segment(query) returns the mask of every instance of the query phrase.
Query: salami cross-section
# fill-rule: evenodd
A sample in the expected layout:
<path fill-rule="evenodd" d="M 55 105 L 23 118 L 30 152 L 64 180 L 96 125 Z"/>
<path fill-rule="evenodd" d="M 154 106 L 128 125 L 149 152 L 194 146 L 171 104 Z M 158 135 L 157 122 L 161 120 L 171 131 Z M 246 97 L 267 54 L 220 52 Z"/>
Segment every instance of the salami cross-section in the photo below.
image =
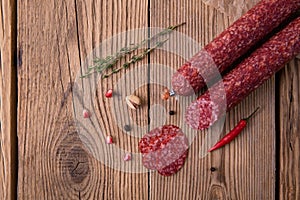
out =
<path fill-rule="evenodd" d="M 236 105 L 273 75 L 277 71 L 281 69 L 284 65 L 286 63 L 300 53 L 300 17 L 298 17 L 286 27 L 255 51 L 246 59 L 228 74 L 224 76 L 223 80 L 216 83 L 206 92 L 202 95 L 187 108 L 186 115 L 186 121 L 192 128 L 201 130 L 207 128 L 220 118 L 224 112 L 229 110 Z M 209 91 L 213 91 L 214 95 L 221 94 L 217 97 L 211 98 Z M 227 102 L 227 106 L 223 106 L 223 102 Z M 224 90 L 226 95 L 222 95 Z"/>
<path fill-rule="evenodd" d="M 178 71 L 172 76 L 172 89 L 179 95 L 188 95 L 198 91 L 209 82 L 217 78 L 215 75 L 221 73 L 228 68 L 239 58 L 268 34 L 277 27 L 291 15 L 300 9 L 300 0 L 262 0 L 255 6 L 223 32 L 211 42 L 203 48 L 203 50 L 196 54 L 191 59 L 178 69 Z"/>
<path fill-rule="evenodd" d="M 188 141 L 186 137 L 178 127 L 173 125 L 166 125 L 161 127 L 153 129 L 148 133 L 143 136 L 139 143 L 139 149 L 142 154 L 142 161 L 144 166 L 149 169 L 153 170 L 157 170 L 160 174 L 165 176 L 169 176 L 175 173 L 181 169 L 184 163 L 187 156 L 188 150 Z"/>

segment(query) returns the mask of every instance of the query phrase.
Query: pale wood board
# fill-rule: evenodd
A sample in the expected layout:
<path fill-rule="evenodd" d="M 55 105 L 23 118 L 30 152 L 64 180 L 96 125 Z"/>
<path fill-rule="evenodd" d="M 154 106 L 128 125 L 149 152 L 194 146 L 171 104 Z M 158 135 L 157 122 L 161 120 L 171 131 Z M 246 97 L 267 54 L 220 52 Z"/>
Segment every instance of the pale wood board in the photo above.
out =
<path fill-rule="evenodd" d="M 280 155 L 279 162 L 279 169 L 277 169 L 279 174 L 279 199 L 300 199 L 300 137 L 299 132 L 300 126 L 299 122 L 300 118 L 299 104 L 300 98 L 300 73 L 299 69 L 300 65 L 300 59 L 295 59 L 288 64 L 285 69 L 281 70 L 278 74 L 278 82 L 279 86 L 278 91 L 279 103 L 278 101 L 279 121 L 278 128 L 280 132 L 280 138 L 278 143 L 279 155 Z"/>
<path fill-rule="evenodd" d="M 105 39 L 124 30 L 147 26 L 147 1 L 82 1 L 78 0 L 72 1 L 27 1 L 18 1 L 18 51 L 23 52 L 20 58 L 22 62 L 18 70 L 18 96 L 19 100 L 18 109 L 19 164 L 18 179 L 18 199 L 147 199 L 148 193 L 148 175 L 125 173 L 109 168 L 91 156 L 78 136 L 72 113 L 73 83 L 78 72 L 83 65 L 86 56 Z M 122 140 L 126 135 L 113 124 L 109 107 L 106 103 L 107 99 L 103 99 L 103 93 L 107 88 L 111 87 L 120 75 L 120 74 L 100 84 L 99 100 L 101 107 L 102 121 L 108 119 L 104 124 L 105 131 L 115 137 L 116 144 L 128 148 L 136 148 L 138 141 Z M 140 111 L 143 115 L 147 115 L 147 108 Z M 136 121 L 147 122 L 137 117 Z M 141 92 L 146 95 L 145 87 Z"/>
<path fill-rule="evenodd" d="M 224 148 L 210 154 L 203 158 L 199 158 L 199 153 L 203 145 L 205 134 L 214 134 L 214 132 L 199 132 L 198 136 L 193 140 L 187 160 L 182 170 L 174 176 L 166 178 L 161 176 L 156 172 L 152 172 L 150 178 L 150 199 L 273 199 L 275 195 L 275 86 L 274 77 L 253 93 L 229 113 L 227 117 L 223 134 L 231 129 L 237 124 L 239 120 L 248 115 L 258 106 L 262 107 L 260 111 L 250 123 L 244 132 L 234 141 Z M 152 27 L 164 27 L 182 22 L 187 22 L 187 24 L 178 30 L 197 41 L 203 46 L 213 39 L 219 33 L 225 29 L 232 21 L 226 16 L 222 14 L 213 8 L 205 5 L 198 1 L 159 1 L 154 0 L 150 2 L 150 23 Z M 150 63 L 160 63 L 176 70 L 183 63 L 183 59 L 175 55 L 164 52 L 153 53 L 150 58 Z M 167 113 L 171 109 L 177 111 L 177 116 L 167 117 L 166 122 L 176 124 L 180 122 L 179 118 L 182 113 L 179 113 L 182 101 L 177 103 L 172 99 L 163 104 Z M 153 84 L 150 88 L 151 104 L 155 104 L 161 102 L 160 97 L 161 87 Z M 158 72 L 150 75 L 150 77 L 158 77 L 163 80 L 170 81 L 170 77 Z M 154 119 L 159 117 L 164 112 L 159 112 L 154 115 Z M 209 171 L 211 167 L 217 168 L 214 172 Z"/>
<path fill-rule="evenodd" d="M 1 0 L 0 3 L 0 70 L 0 199 L 15 199 L 17 169 L 16 152 L 17 147 L 16 140 L 16 78 L 15 53 L 15 49 L 14 45 L 16 44 L 15 36 L 16 32 L 15 13 L 15 2 L 8 0 Z"/>

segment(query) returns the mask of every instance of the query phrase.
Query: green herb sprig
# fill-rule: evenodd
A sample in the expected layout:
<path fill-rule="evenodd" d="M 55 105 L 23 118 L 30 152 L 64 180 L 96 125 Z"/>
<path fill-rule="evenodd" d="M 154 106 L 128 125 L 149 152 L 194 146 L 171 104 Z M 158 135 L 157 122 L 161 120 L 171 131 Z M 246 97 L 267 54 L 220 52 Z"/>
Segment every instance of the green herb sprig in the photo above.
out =
<path fill-rule="evenodd" d="M 93 61 L 93 65 L 89 66 L 87 71 L 86 74 L 82 75 L 81 78 L 84 78 L 96 72 L 100 73 L 104 71 L 105 70 L 113 68 L 118 61 L 123 58 L 127 55 L 132 53 L 143 46 L 164 35 L 166 35 L 172 32 L 177 28 L 185 24 L 185 22 L 179 24 L 178 25 L 170 26 L 162 31 L 152 36 L 145 39 L 139 43 L 136 44 L 132 44 L 128 47 L 124 47 L 114 54 L 106 57 L 104 58 L 95 58 Z M 123 69 L 127 68 L 132 64 L 136 63 L 138 61 L 143 59 L 147 55 L 157 48 L 162 46 L 168 39 L 165 40 L 156 42 L 156 43 L 153 47 L 145 49 L 142 53 L 135 55 L 133 55 L 129 61 L 125 63 L 120 67 L 116 69 L 112 69 L 110 73 L 102 75 L 102 78 L 107 78 L 113 74 L 117 73 Z"/>
<path fill-rule="evenodd" d="M 110 73 L 102 75 L 102 78 L 107 78 L 113 74 L 117 73 L 123 69 L 127 68 L 131 65 L 129 64 L 133 64 L 140 60 L 142 60 L 144 57 L 157 48 L 162 46 L 168 39 L 165 40 L 161 41 L 160 41 L 155 44 L 156 45 L 152 47 L 144 50 L 142 53 L 132 56 L 130 60 L 127 62 L 126 62 L 120 67 L 116 69 L 113 69 Z"/>

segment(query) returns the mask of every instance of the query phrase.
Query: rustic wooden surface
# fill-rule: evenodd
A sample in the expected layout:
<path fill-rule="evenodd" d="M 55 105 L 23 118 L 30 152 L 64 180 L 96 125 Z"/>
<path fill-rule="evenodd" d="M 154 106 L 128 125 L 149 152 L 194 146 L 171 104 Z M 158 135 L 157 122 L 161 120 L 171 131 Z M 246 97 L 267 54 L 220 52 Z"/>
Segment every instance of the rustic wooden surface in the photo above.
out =
<path fill-rule="evenodd" d="M 16 159 L 17 151 L 16 136 L 16 103 L 17 105 L 16 96 L 16 67 L 14 61 L 14 54 L 16 47 L 15 13 L 16 9 L 14 1 L 2 0 L 0 2 L 0 74 L 0 143 L 0 199 L 11 199 L 16 197 L 16 186 L 17 164 Z"/>
<path fill-rule="evenodd" d="M 78 136 L 72 113 L 72 84 L 86 56 L 103 40 L 114 34 L 133 28 L 147 26 L 147 1 L 116 1 L 112 4 L 106 1 L 57 1 L 53 0 L 48 2 L 19 1 L 18 8 L 19 22 L 18 21 L 19 35 L 18 49 L 22 52 L 22 65 L 18 68 L 19 104 L 18 126 L 19 152 L 18 197 L 22 199 L 119 199 L 123 198 L 136 199 L 146 199 L 148 195 L 148 175 L 124 173 L 108 168 L 89 155 Z M 105 130 L 113 135 L 116 140 L 129 148 L 128 144 L 123 141 L 116 127 L 107 120 L 105 126 Z M 111 115 L 108 109 L 104 111 L 103 119 L 110 119 Z M 113 77 L 105 86 L 110 87 L 117 78 Z"/>
<path fill-rule="evenodd" d="M 203 158 L 199 158 L 198 154 L 201 150 L 205 133 L 199 132 L 199 135 L 195 138 L 190 150 L 189 156 L 183 169 L 175 176 L 167 178 L 163 177 L 156 173 L 152 173 L 150 179 L 151 184 L 150 189 L 150 199 L 273 199 L 275 195 L 275 88 L 274 77 L 265 84 L 253 93 L 238 106 L 228 114 L 225 125 L 224 134 L 234 127 L 238 120 L 246 116 L 259 106 L 262 107 L 260 111 L 251 122 L 251 124 L 246 130 L 241 137 L 236 139 L 233 143 L 222 149 L 214 152 Z M 168 24 L 175 24 L 185 20 L 188 24 L 181 28 L 181 32 L 187 34 L 202 45 L 206 44 L 210 41 L 229 25 L 232 21 L 225 15 L 197 1 L 168 1 L 168 3 L 157 0 L 150 3 L 150 18 L 151 26 L 168 26 Z M 159 52 L 151 55 L 150 62 L 159 63 L 176 68 L 182 63 L 182 59 Z M 153 86 L 150 91 L 151 101 L 158 102 L 160 88 L 157 86 Z M 180 105 L 171 102 L 166 106 L 166 110 L 175 109 L 179 109 Z M 169 79 L 164 73 L 156 74 L 152 76 L 158 76 L 162 79 Z M 176 123 L 177 119 L 168 119 L 168 123 Z M 217 171 L 211 172 L 210 167 L 214 167 Z M 156 119 L 162 113 L 157 113 Z M 206 134 L 212 134 L 215 132 L 210 132 Z"/>
<path fill-rule="evenodd" d="M 85 58 L 104 40 L 124 31 L 144 27 L 165 27 L 187 21 L 185 26 L 180 27 L 178 31 L 190 37 L 203 46 L 233 22 L 233 18 L 223 14 L 213 7 L 197 1 L 172 0 L 162 1 L 155 0 L 129 1 L 85 1 L 81 0 L 69 1 L 18 1 L 16 14 L 16 1 L 1 0 L 0 37 L 1 41 L 0 62 L 1 123 L 0 134 L 0 199 L 15 198 L 16 193 L 20 199 L 273 199 L 277 197 L 281 199 L 299 199 L 300 183 L 300 172 L 299 101 L 299 60 L 295 59 L 283 70 L 257 90 L 230 112 L 227 116 L 223 134 L 233 128 L 237 121 L 252 112 L 258 106 L 262 107 L 242 135 L 229 145 L 202 158 L 199 156 L 206 133 L 213 135 L 212 131 L 200 132 L 193 141 L 186 164 L 178 174 L 165 178 L 155 172 L 141 173 L 131 173 L 121 172 L 106 166 L 89 154 L 89 150 L 83 145 L 78 133 L 73 116 L 74 90 L 74 83 L 77 73 L 84 65 Z M 143 98 L 145 105 L 136 112 L 130 111 L 128 114 L 135 123 L 141 126 L 154 125 L 152 120 L 159 119 L 171 109 L 179 112 L 174 116 L 166 117 L 165 123 L 179 123 L 181 105 L 173 99 L 166 102 L 159 100 L 163 86 L 155 84 L 141 86 L 137 84 L 145 77 L 150 79 L 157 78 L 168 83 L 169 78 L 163 71 L 153 72 L 155 65 L 151 65 L 130 81 L 130 85 L 137 87 L 135 93 Z M 127 151 L 137 152 L 138 138 L 131 137 L 123 132 L 121 127 L 116 126 L 112 110 L 120 108 L 116 104 L 109 106 L 111 100 L 103 98 L 103 94 L 108 88 L 112 88 L 129 69 L 99 83 L 97 87 L 97 102 L 95 114 L 99 119 L 101 130 L 113 136 L 116 145 Z M 158 50 L 149 57 L 131 68 L 135 69 L 148 63 L 157 63 L 175 69 L 183 63 L 184 59 L 166 51 Z M 164 109 L 152 111 L 154 105 L 162 105 Z M 248 0 L 247 6 L 252 5 L 259 0 Z M 122 93 L 128 93 L 130 89 L 129 85 Z M 16 157 L 18 157 L 18 171 L 16 167 Z M 18 33 L 18 42 L 14 41 Z M 15 65 L 19 66 L 16 74 Z M 212 172 L 211 167 L 217 169 Z"/>
<path fill-rule="evenodd" d="M 300 183 L 300 137 L 299 132 L 300 126 L 299 122 L 300 118 L 299 104 L 300 98 L 300 69 L 299 71 L 300 63 L 300 59 L 296 59 L 290 62 L 285 69 L 281 70 L 278 74 L 278 94 L 279 102 L 277 106 L 280 116 L 278 124 L 278 130 L 280 131 L 280 135 L 278 144 L 279 160 L 278 159 L 280 177 L 279 178 L 279 191 L 280 199 L 300 199 L 300 191 L 299 187 Z"/>

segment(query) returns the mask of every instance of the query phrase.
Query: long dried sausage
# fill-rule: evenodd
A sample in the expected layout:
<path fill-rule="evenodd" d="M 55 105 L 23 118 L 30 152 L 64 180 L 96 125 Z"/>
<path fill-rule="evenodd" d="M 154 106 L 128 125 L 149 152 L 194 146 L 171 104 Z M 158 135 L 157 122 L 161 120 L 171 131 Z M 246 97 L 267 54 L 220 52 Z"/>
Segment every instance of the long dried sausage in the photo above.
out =
<path fill-rule="evenodd" d="M 284 65 L 286 63 L 300 53 L 300 16 L 294 20 L 286 27 L 265 43 L 234 69 L 226 75 L 225 75 L 223 79 L 215 84 L 188 107 L 185 116 L 186 121 L 192 128 L 201 130 L 207 128 L 219 119 L 224 112 L 229 110 L 236 105 L 269 78 L 277 71 L 281 69 Z M 209 91 L 213 91 L 216 96 L 212 100 Z M 224 90 L 226 95 L 221 95 Z M 221 104 L 226 101 L 226 106 Z"/>
<path fill-rule="evenodd" d="M 293 13 L 300 9 L 300 0 L 262 0 L 255 6 L 212 41 L 204 47 L 204 49 L 195 55 L 187 62 L 179 68 L 172 78 L 172 87 L 175 92 L 180 95 L 189 95 L 200 90 L 208 82 L 212 80 L 216 77 L 216 72 L 221 73 L 235 62 L 239 58 L 243 55 L 258 42 L 264 38 L 268 34 L 277 27 Z"/>

